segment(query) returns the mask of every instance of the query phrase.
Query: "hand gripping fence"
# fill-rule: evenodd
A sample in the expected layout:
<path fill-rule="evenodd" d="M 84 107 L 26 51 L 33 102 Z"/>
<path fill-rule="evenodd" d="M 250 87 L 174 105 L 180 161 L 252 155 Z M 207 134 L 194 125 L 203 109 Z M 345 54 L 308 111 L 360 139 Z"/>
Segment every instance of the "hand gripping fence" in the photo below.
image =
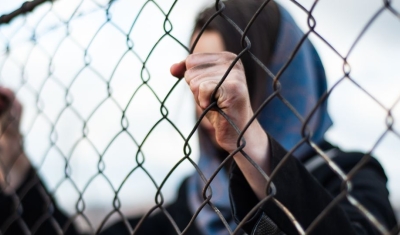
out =
<path fill-rule="evenodd" d="M 13 224 L 17 224 L 25 234 L 35 234 L 44 223 L 48 223 L 58 234 L 64 234 L 73 224 L 82 223 L 89 234 L 100 234 L 114 217 L 123 222 L 130 233 L 134 234 L 155 211 L 163 213 L 178 234 L 185 234 L 203 208 L 210 205 L 231 234 L 242 234 L 241 228 L 257 209 L 267 202 L 272 202 L 287 216 L 299 234 L 310 234 L 335 206 L 345 199 L 381 234 L 399 234 L 399 226 L 387 227 L 352 195 L 352 179 L 371 158 L 374 152 L 389 134 L 400 140 L 400 132 L 395 127 L 396 109 L 399 105 L 400 97 L 389 107 L 381 102 L 379 97 L 365 89 L 351 74 L 348 59 L 370 27 L 385 13 L 400 21 L 400 14 L 390 1 L 382 1 L 381 5 L 367 21 L 347 52 L 342 54 L 316 30 L 316 21 L 313 14 L 321 1 L 313 1 L 310 7 L 305 7 L 299 0 L 286 2 L 307 15 L 308 28 L 280 71 L 275 74 L 251 52 L 251 40 L 246 36 L 253 23 L 271 0 L 261 1 L 259 8 L 245 28 L 241 28 L 224 13 L 225 7 L 224 1 L 215 0 L 215 13 L 201 29 L 191 48 L 174 34 L 174 26 L 179 29 L 180 21 L 172 21 L 173 16 L 185 13 L 176 11 L 183 0 L 167 1 L 138 1 L 134 3 L 136 7 L 134 11 L 117 12 L 113 10 L 122 1 L 79 0 L 69 2 L 65 0 L 52 1 L 36 0 L 24 3 L 20 8 L 0 16 L 0 85 L 12 88 L 30 116 L 23 120 L 22 139 L 19 143 L 18 153 L 10 160 L 0 156 L 0 165 L 6 185 L 10 186 L 8 174 L 25 152 L 38 156 L 31 161 L 41 178 L 47 161 L 55 155 L 59 156 L 57 161 L 63 170 L 61 178 L 48 189 L 40 182 L 38 177 L 32 177 L 22 189 L 8 191 L 14 210 L 11 215 L 0 222 L 0 234 L 6 234 Z M 185 129 L 174 119 L 169 102 L 178 91 L 184 82 L 179 79 L 161 89 L 155 85 L 159 72 L 164 79 L 168 72 L 156 67 L 151 63 L 157 56 L 163 58 L 175 52 L 169 51 L 167 55 L 160 55 L 157 50 L 166 40 L 187 53 L 192 53 L 198 41 L 207 27 L 217 16 L 226 21 L 241 35 L 241 50 L 214 90 L 210 105 L 200 116 L 193 126 Z M 308 130 L 311 118 L 321 104 L 329 100 L 332 93 L 344 82 L 350 82 L 386 112 L 385 129 L 357 164 L 349 171 L 343 170 L 312 140 Z M 342 182 L 341 191 L 308 227 L 303 227 L 287 207 L 274 196 L 279 193 L 273 182 L 277 174 L 287 162 L 293 152 L 303 143 L 309 144 Z M 342 60 L 343 76 L 331 86 L 307 116 L 302 116 L 281 93 L 280 76 L 290 64 L 301 46 L 311 35 Z M 274 98 L 280 99 L 302 123 L 302 140 L 288 152 L 270 175 L 266 174 L 243 149 L 247 145 L 243 135 L 262 110 Z M 268 195 L 257 204 L 233 230 L 224 216 L 211 201 L 214 192 L 209 185 L 220 171 L 239 151 L 268 182 L 265 189 Z M 240 130 L 235 124 L 217 105 L 213 98 L 235 65 L 245 53 L 273 79 L 273 92 L 262 103 L 244 129 Z M 211 110 L 217 110 L 238 132 L 237 149 L 228 155 L 210 178 L 206 177 L 196 163 L 190 142 L 204 117 Z M 205 183 L 202 194 L 203 202 L 184 229 L 180 228 L 166 209 L 163 190 L 173 178 L 174 172 L 184 164 L 189 164 Z M 168 139 L 152 141 L 157 129 L 166 123 L 180 139 L 183 156 L 176 160 L 162 177 L 156 177 L 154 171 L 145 163 L 153 157 L 145 152 L 149 148 L 160 148 Z M 154 203 L 145 210 L 137 224 L 133 226 L 129 223 L 120 198 L 124 189 L 146 178 L 148 186 L 154 189 L 150 197 L 154 197 Z M 108 161 L 119 161 L 108 157 L 108 151 L 112 151 L 114 143 L 120 141 L 120 136 L 126 136 L 132 149 L 125 148 L 125 155 L 134 160 L 134 164 L 122 162 L 130 168 L 116 184 L 107 170 Z M 97 197 L 103 197 L 102 188 L 110 188 L 113 194 L 108 203 L 112 208 L 97 221 L 93 222 L 93 213 L 89 213 L 87 207 L 90 200 L 85 198 L 98 178 L 103 179 Z M 137 41 L 147 40 L 148 32 L 134 33 L 142 17 L 148 13 L 148 8 L 161 19 L 158 26 L 162 31 L 151 47 L 143 49 Z M 37 189 L 44 206 L 43 213 L 29 226 L 23 218 L 25 211 L 21 204 L 32 189 Z M 79 147 L 84 141 L 96 157 L 98 162 L 82 162 L 96 168 L 95 173 L 85 180 L 80 180 L 74 174 L 74 159 L 85 157 L 85 152 L 79 151 Z M 57 222 L 54 198 L 59 199 L 59 193 L 67 183 L 74 196 L 75 209 L 69 208 L 67 222 L 62 225 Z M 92 48 L 101 49 L 95 43 L 107 35 L 102 34 L 103 29 L 111 29 L 120 40 L 108 41 L 102 45 L 123 45 L 116 58 L 105 54 L 94 55 Z M 119 69 L 129 55 L 140 65 L 137 71 L 124 69 L 124 78 L 135 80 L 133 87 L 113 86 L 120 75 Z M 136 115 L 145 115 L 148 100 L 149 108 L 159 109 L 159 116 L 150 120 L 140 119 L 148 123 L 135 123 L 129 110 L 136 109 Z M 73 31 L 77 22 L 96 21 L 90 35 L 82 31 L 77 34 Z M 64 121 L 81 131 L 68 146 L 63 143 L 71 130 L 60 127 Z M 1 126 L 1 138 L 5 138 L 8 128 L 19 121 L 12 114 Z M 112 122 L 105 113 L 113 113 L 119 118 L 118 128 L 115 132 L 106 126 Z M 76 99 L 73 93 L 79 83 L 88 92 Z M 83 81 L 87 72 L 96 80 L 93 85 Z M 148 125 L 147 133 L 140 135 L 135 132 L 142 125 Z M 32 150 L 37 143 L 46 143 L 41 151 Z M 103 95 L 94 102 L 91 98 L 92 91 Z M 57 89 L 61 100 L 56 106 L 53 102 Z M 62 48 L 67 42 L 75 48 L 69 52 Z M 153 97 L 144 100 L 140 95 L 144 90 Z M 107 141 L 99 141 L 97 135 L 107 135 Z M 120 26 L 116 19 L 122 17 L 126 25 Z M 121 102 L 119 93 L 126 93 L 125 101 Z M 95 63 L 101 56 L 104 64 Z M 57 87 L 55 91 L 49 91 L 50 87 Z M 54 35 L 50 42 L 47 35 Z M 37 66 L 41 66 L 42 71 L 38 72 Z M 74 116 L 64 120 L 66 115 Z M 94 121 L 99 124 L 92 128 Z M 65 57 L 62 63 L 58 62 Z"/>

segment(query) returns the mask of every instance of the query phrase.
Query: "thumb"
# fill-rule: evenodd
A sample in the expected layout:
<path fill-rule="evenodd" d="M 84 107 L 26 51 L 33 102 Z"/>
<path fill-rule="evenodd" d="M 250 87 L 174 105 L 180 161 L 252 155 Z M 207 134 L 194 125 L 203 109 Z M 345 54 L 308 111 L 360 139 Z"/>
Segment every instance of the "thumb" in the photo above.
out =
<path fill-rule="evenodd" d="M 179 78 L 183 78 L 186 71 L 186 61 L 184 60 L 180 62 L 172 65 L 170 69 L 171 74 L 175 77 L 181 79 Z"/>

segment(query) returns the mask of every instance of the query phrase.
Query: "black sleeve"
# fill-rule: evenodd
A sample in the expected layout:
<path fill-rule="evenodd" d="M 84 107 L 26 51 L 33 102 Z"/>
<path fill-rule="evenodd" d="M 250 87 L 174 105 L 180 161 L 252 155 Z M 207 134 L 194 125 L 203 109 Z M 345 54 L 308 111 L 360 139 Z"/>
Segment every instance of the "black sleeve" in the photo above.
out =
<path fill-rule="evenodd" d="M 53 198 L 48 193 L 36 173 L 34 169 L 31 168 L 24 181 L 14 195 L 5 194 L 0 189 L 0 234 L 11 234 L 64 234 L 71 235 L 78 234 L 74 226 L 71 222 L 58 208 Z"/>
<path fill-rule="evenodd" d="M 275 198 L 289 210 L 299 222 L 305 230 L 340 192 L 342 193 L 342 182 L 328 166 L 323 165 L 310 174 L 298 160 L 290 156 L 272 180 L 276 188 Z M 389 229 L 396 227 L 396 220 L 391 206 L 388 199 L 388 192 L 386 188 L 386 177 L 380 165 L 375 159 L 371 158 L 369 162 L 355 174 L 351 180 L 352 188 L 350 194 L 362 204 L 382 223 Z M 375 229 L 361 213 L 344 198 L 334 207 L 329 212 L 318 224 L 310 234 L 379 234 Z M 232 211 L 237 222 L 241 221 L 245 216 L 259 201 L 248 184 L 239 168 L 233 163 L 230 179 L 230 188 Z M 266 215 L 286 234 L 300 234 L 288 217 L 272 200 L 268 200 L 244 225 L 244 230 L 250 235 L 261 217 Z M 334 161 L 346 172 L 352 169 L 355 164 L 365 155 L 352 153 L 346 154 L 342 152 L 340 156 L 335 157 Z M 271 166 L 274 170 L 287 152 L 275 141 L 270 137 L 271 155 Z"/>

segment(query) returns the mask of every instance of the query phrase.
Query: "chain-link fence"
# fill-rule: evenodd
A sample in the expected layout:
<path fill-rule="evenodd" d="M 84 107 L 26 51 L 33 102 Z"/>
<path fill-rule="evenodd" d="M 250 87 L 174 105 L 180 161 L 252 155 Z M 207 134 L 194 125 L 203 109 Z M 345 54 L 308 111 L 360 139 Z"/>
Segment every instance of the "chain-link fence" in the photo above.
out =
<path fill-rule="evenodd" d="M 398 72 L 400 28 L 399 1 L 339 2 L 323 1 L 279 1 L 294 17 L 304 32 L 276 72 L 271 72 L 270 64 L 264 63 L 250 47 L 253 38 L 246 38 L 248 31 L 266 8 L 272 5 L 271 1 L 260 1 L 253 17 L 240 26 L 225 13 L 228 9 L 224 1 L 175 1 L 169 0 L 151 1 L 67 0 L 51 1 L 34 0 L 17 7 L 15 2 L 7 2 L 0 19 L 0 84 L 12 90 L 24 109 L 20 128 L 23 137 L 16 135 L 12 138 L 13 123 L 18 123 L 15 110 L 2 121 L 1 178 L 4 182 L 0 205 L 11 205 L 12 209 L 0 223 L 0 234 L 6 234 L 16 226 L 25 234 L 41 233 L 46 227 L 61 234 L 77 231 L 100 234 L 111 224 L 121 220 L 126 232 L 137 233 L 153 217 L 161 216 L 176 234 L 191 234 L 193 228 L 201 224 L 208 208 L 221 224 L 226 234 L 241 234 L 245 219 L 235 225 L 213 199 L 219 188 L 208 189 L 208 185 L 215 180 L 231 162 L 233 154 L 225 154 L 225 160 L 209 175 L 203 175 L 205 169 L 197 165 L 200 152 L 196 132 L 200 123 L 195 116 L 193 96 L 184 80 L 173 78 L 169 71 L 172 64 L 182 60 L 194 49 L 189 47 L 195 17 L 204 6 L 214 5 L 214 13 L 204 25 L 220 19 L 240 34 L 235 42 L 242 51 L 236 59 L 246 56 L 263 71 L 272 90 L 255 108 L 256 116 L 271 105 L 271 100 L 279 100 L 301 123 L 296 144 L 292 146 L 266 178 L 268 196 L 252 207 L 252 212 L 269 203 L 276 207 L 279 215 L 289 220 L 297 234 L 308 234 L 316 230 L 342 202 L 381 234 L 398 234 L 398 228 L 390 225 L 354 195 L 353 181 L 363 168 L 370 168 L 371 154 L 379 159 L 389 177 L 390 200 L 396 211 L 400 208 L 398 180 L 400 135 L 397 118 L 400 114 Z M 324 162 L 341 186 L 333 201 L 329 203 L 305 225 L 299 214 L 290 210 L 291 206 L 278 199 L 280 185 L 274 185 L 287 165 L 291 164 L 291 154 L 302 144 L 311 147 L 318 154 L 319 168 Z M 324 64 L 328 80 L 328 89 L 304 115 L 291 100 L 283 95 L 280 79 L 309 38 L 316 47 Z M 349 167 L 335 161 L 321 144 L 310 136 L 308 130 L 318 109 L 326 104 L 328 99 L 334 125 L 325 137 L 345 149 L 358 149 L 365 153 Z M 200 203 L 181 221 L 168 206 L 174 200 L 181 199 L 181 180 L 197 174 L 204 182 Z M 35 169 L 25 180 L 13 175 L 13 169 L 26 168 L 25 154 Z M 3 117 L 13 94 L 2 90 L 0 106 Z M 240 140 L 237 148 L 233 153 L 241 154 L 249 159 Z M 213 104 L 202 114 L 216 110 L 223 116 L 223 111 Z M 10 147 L 18 143 L 12 157 L 7 157 Z M 28 219 L 29 210 L 35 210 L 34 218 Z M 20 181 L 24 182 L 22 188 L 12 187 Z M 22 206 L 30 200 L 38 205 Z M 253 215 L 247 210 L 246 221 Z M 263 171 L 253 162 L 256 170 Z"/>

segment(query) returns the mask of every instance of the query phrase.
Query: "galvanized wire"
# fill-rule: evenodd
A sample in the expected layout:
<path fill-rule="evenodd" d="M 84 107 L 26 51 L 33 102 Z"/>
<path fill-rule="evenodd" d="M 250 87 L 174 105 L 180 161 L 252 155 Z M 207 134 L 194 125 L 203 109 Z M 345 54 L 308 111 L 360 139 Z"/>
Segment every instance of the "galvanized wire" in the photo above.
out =
<path fill-rule="evenodd" d="M 246 35 L 261 11 L 271 0 L 260 1 L 260 7 L 245 28 L 241 28 L 224 13 L 225 5 L 223 1 L 215 0 L 215 13 L 201 29 L 191 48 L 173 35 L 173 25 L 180 22 L 171 23 L 170 16 L 180 12 L 173 12 L 178 0 L 172 1 L 167 10 L 162 7 L 160 2 L 152 0 L 145 1 L 133 19 L 127 31 L 114 22 L 110 11 L 117 1 L 100 2 L 93 0 L 79 0 L 67 20 L 54 10 L 55 6 L 65 1 L 35 1 L 24 3 L 22 7 L 9 14 L 0 17 L 0 32 L 4 50 L 1 55 L 0 68 L 0 82 L 7 80 L 2 74 L 8 74 L 6 63 L 10 63 L 18 68 L 20 78 L 11 78 L 20 83 L 14 86 L 14 92 L 18 95 L 27 90 L 35 97 L 36 113 L 23 135 L 28 137 L 38 121 L 41 117 L 51 129 L 48 139 L 49 144 L 39 164 L 35 165 L 39 172 L 51 151 L 56 151 L 62 158 L 65 170 L 63 179 L 49 192 L 36 177 L 30 180 L 28 186 L 19 192 L 10 192 L 15 206 L 15 213 L 0 225 L 0 234 L 5 234 L 12 223 L 18 223 L 26 234 L 34 234 L 46 220 L 61 234 L 65 233 L 79 218 L 83 218 L 91 234 L 101 233 L 112 216 L 116 214 L 123 221 L 129 232 L 135 234 L 145 221 L 156 211 L 164 214 L 174 228 L 177 234 L 184 234 L 194 222 L 197 216 L 205 206 L 212 206 L 230 234 L 239 234 L 244 222 L 262 205 L 268 201 L 272 202 L 284 212 L 294 225 L 299 234 L 310 234 L 315 228 L 328 214 L 330 210 L 345 199 L 350 203 L 382 234 L 397 234 L 400 228 L 387 228 L 355 198 L 351 195 L 352 189 L 352 178 L 368 161 L 374 151 L 388 134 L 393 134 L 400 139 L 400 134 L 393 126 L 395 119 L 393 112 L 400 100 L 400 96 L 394 104 L 388 108 L 353 78 L 350 72 L 351 68 L 348 59 L 356 46 L 374 22 L 384 13 L 389 12 L 400 20 L 400 15 L 392 6 L 390 1 L 384 1 L 382 5 L 368 21 L 348 51 L 343 55 L 315 29 L 316 23 L 313 13 L 320 1 L 315 1 L 309 10 L 295 0 L 291 3 L 307 14 L 308 28 L 280 71 L 274 74 L 251 51 L 251 41 Z M 171 95 L 175 92 L 181 81 L 177 80 L 165 95 L 158 94 L 152 83 L 151 69 L 147 65 L 155 55 L 155 51 L 160 44 L 168 39 L 191 54 L 207 26 L 217 17 L 224 19 L 241 35 L 241 45 L 243 50 L 239 53 L 216 87 L 211 98 L 211 104 L 198 119 L 188 135 L 185 135 L 171 118 L 167 103 Z M 375 143 L 360 161 L 348 174 L 337 165 L 311 138 L 308 125 L 316 110 L 328 100 L 332 92 L 344 81 L 349 81 L 370 98 L 386 112 L 386 129 Z M 297 148 L 304 143 L 312 147 L 342 181 L 344 186 L 341 192 L 315 219 L 310 226 L 304 228 L 282 202 L 273 197 L 278 193 L 273 183 L 275 177 Z M 302 45 L 312 34 L 343 61 L 343 76 L 321 98 L 309 114 L 303 117 L 281 93 L 280 77 L 290 64 Z M 302 138 L 296 146 L 290 150 L 270 175 L 266 174 L 243 149 L 247 143 L 242 137 L 250 125 L 273 98 L 278 98 L 289 108 L 302 124 Z M 210 185 L 214 178 L 225 165 L 239 152 L 259 171 L 268 182 L 265 189 L 268 196 L 252 209 L 233 232 L 219 209 L 211 201 L 213 194 Z M 233 121 L 219 108 L 213 99 L 218 89 L 224 82 L 231 70 L 244 54 L 249 54 L 256 64 L 260 66 L 273 80 L 273 91 L 260 106 L 243 130 L 238 129 Z M 235 129 L 239 135 L 237 142 L 237 149 L 226 158 L 210 178 L 206 177 L 193 159 L 192 148 L 189 143 L 206 114 L 211 110 L 217 110 Z M 184 163 L 190 163 L 205 183 L 202 195 L 204 201 L 182 232 L 167 210 L 162 192 L 173 172 Z M 183 141 L 183 157 L 175 163 L 159 184 L 145 164 L 148 155 L 142 150 L 157 128 L 167 122 Z M 119 195 L 129 179 L 138 171 L 144 173 L 156 190 L 154 197 L 155 204 L 141 218 L 133 228 L 128 221 L 128 217 L 120 210 L 122 206 Z M 102 72 L 94 65 L 90 50 L 105 27 L 111 27 L 126 40 L 126 48 L 117 61 L 109 61 L 115 65 L 109 75 Z M 122 135 L 126 135 L 137 149 L 135 153 L 135 164 L 122 181 L 116 188 L 105 172 L 107 166 L 104 157 L 115 141 Z M 143 89 L 148 90 L 155 99 L 161 116 L 151 127 L 143 139 L 137 138 L 130 128 L 130 120 L 126 113 Z M 163 33 L 144 57 L 138 53 L 132 33 L 140 17 L 150 5 L 156 8 L 157 14 L 161 14 L 164 19 L 162 27 Z M 89 136 L 89 124 L 99 111 L 108 102 L 114 104 L 120 114 L 120 130 L 110 138 L 104 149 L 99 149 Z M 74 100 L 70 90 L 85 71 L 91 71 L 104 86 L 94 89 L 103 89 L 105 95 L 86 116 L 73 105 L 80 100 Z M 110 188 L 115 196 L 112 202 L 112 209 L 103 219 L 99 225 L 94 226 L 91 220 L 85 213 L 86 208 L 85 193 L 98 177 L 104 179 L 104 187 Z M 140 85 L 131 90 L 130 97 L 125 106 L 116 99 L 111 84 L 119 67 L 128 54 L 134 56 L 141 64 L 140 76 L 132 75 L 140 81 Z M 82 141 L 87 141 L 98 157 L 97 172 L 85 183 L 83 188 L 79 187 L 71 175 L 71 158 Z M 81 52 L 82 65 L 67 85 L 57 73 L 57 68 L 52 65 L 62 46 L 69 39 Z M 53 215 L 55 205 L 51 199 L 67 181 L 78 195 L 75 211 L 64 226 L 59 225 Z M 23 210 L 19 204 L 31 188 L 37 188 L 42 195 L 45 207 L 42 217 L 38 218 L 34 226 L 29 228 L 22 218 Z M 86 45 L 82 45 L 72 33 L 71 25 L 75 20 L 96 12 L 103 12 L 105 17 Z M 59 139 L 64 133 L 59 133 L 56 129 L 66 111 L 71 111 L 80 122 L 81 134 L 80 138 L 76 139 L 67 153 L 60 146 Z M 58 112 L 55 119 L 51 117 L 44 111 L 44 105 L 48 102 L 41 97 L 46 85 L 51 80 L 64 91 L 64 105 Z M 46 78 L 37 89 L 29 82 L 33 79 L 26 76 L 27 64 L 32 60 L 38 59 L 30 56 L 34 50 L 40 50 L 48 60 Z M 43 37 L 60 28 L 66 29 L 65 34 L 55 47 L 52 53 L 40 42 Z M 13 50 L 24 43 L 33 44 L 25 60 L 20 60 L 12 55 Z M 38 21 L 32 26 L 28 19 L 30 11 L 38 11 L 42 11 Z M 28 40 L 14 45 L 18 35 L 27 29 L 31 34 Z M 55 18 L 53 25 L 39 31 L 41 23 L 45 18 L 50 16 Z M 14 20 L 21 25 L 15 31 L 4 34 L 2 30 L 7 24 L 14 24 Z M 0 159 L 0 166 L 7 175 L 14 163 L 6 166 Z M 92 5 L 91 9 L 80 8 L 88 1 Z M 21 151 L 26 143 L 22 140 Z M 147 37 L 144 31 L 141 37 Z"/>

